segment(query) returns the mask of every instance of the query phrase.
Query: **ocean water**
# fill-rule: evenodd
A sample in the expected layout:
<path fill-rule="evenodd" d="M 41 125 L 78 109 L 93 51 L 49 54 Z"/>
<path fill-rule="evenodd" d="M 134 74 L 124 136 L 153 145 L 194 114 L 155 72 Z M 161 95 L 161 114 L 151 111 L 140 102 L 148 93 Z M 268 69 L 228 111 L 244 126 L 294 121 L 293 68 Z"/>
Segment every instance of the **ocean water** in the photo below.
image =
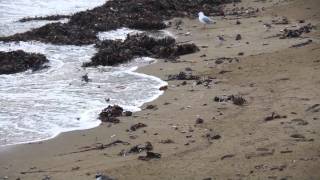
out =
<path fill-rule="evenodd" d="M 156 60 L 146 57 L 138 58 L 129 63 L 116 67 L 81 68 L 82 63 L 88 61 L 97 52 L 93 45 L 83 46 L 60 46 L 35 42 L 28 42 L 8 43 L 0 42 L 0 51 L 23 50 L 27 52 L 34 52 L 43 54 L 49 59 L 48 68 L 34 72 L 29 71 L 12 75 L 0 75 L 0 146 L 45 140 L 54 137 L 62 132 L 92 128 L 97 126 L 101 123 L 97 118 L 99 112 L 108 105 L 117 104 L 131 111 L 139 111 L 141 105 L 155 99 L 163 93 L 158 89 L 167 83 L 158 78 L 135 72 L 137 68 L 154 62 Z M 50 22 L 46 21 L 34 21 L 23 24 L 16 21 L 27 16 L 41 16 L 53 14 L 68 14 L 94 7 L 102 4 L 106 1 L 98 0 L 10 0 L 0 0 L 0 35 L 5 36 L 39 27 Z M 123 28 L 115 31 L 98 33 L 97 36 L 102 39 L 124 39 L 128 33 L 138 33 L 138 31 Z M 82 81 L 82 76 L 87 74 L 90 80 L 88 83 Z M 109 103 L 105 99 L 110 99 Z"/>

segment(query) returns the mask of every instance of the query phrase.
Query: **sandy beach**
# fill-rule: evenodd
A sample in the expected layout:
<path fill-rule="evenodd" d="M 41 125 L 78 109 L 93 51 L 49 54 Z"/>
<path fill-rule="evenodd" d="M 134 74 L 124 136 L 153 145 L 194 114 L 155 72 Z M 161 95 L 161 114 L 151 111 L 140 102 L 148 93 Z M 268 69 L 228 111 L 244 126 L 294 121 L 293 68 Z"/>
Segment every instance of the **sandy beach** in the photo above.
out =
<path fill-rule="evenodd" d="M 120 117 L 121 122 L 117 124 L 102 123 L 98 128 L 64 133 L 53 139 L 41 142 L 0 147 L 0 179 L 9 179 L 34 180 L 48 178 L 54 180 L 82 180 L 95 179 L 96 173 L 102 173 L 116 179 L 184 179 L 206 180 L 213 179 L 298 179 L 320 179 L 320 61 L 320 0 L 278 0 L 262 1 L 244 0 L 240 3 L 227 5 L 225 9 L 239 8 L 244 7 L 244 13 L 238 17 L 229 15 L 225 16 L 212 17 L 217 23 L 204 29 L 197 19 L 172 19 L 172 23 L 183 21 L 178 29 L 174 25 L 167 30 L 175 36 L 178 42 L 193 42 L 201 49 L 198 53 L 182 56 L 175 62 L 160 60 L 153 64 L 137 69 L 140 72 L 167 80 L 169 75 L 179 74 L 179 72 L 190 72 L 201 80 L 168 80 L 168 89 L 156 100 L 143 106 L 142 110 L 129 117 Z M 161 153 L 161 158 L 144 161 L 137 159 L 147 153 L 118 155 L 122 151 L 149 141 L 153 147 L 152 152 Z M 278 34 L 282 34 L 281 30 L 285 28 L 294 29 L 311 23 L 314 27 L 310 33 L 303 33 L 300 37 L 280 39 Z M 244 104 L 236 105 L 229 97 L 232 95 L 246 99 Z M 147 126 L 133 131 L 129 130 L 131 126 L 140 122 Z M 92 148 L 102 144 L 106 145 L 117 140 L 121 142 L 99 149 Z M 273 23 L 285 16 L 290 23 Z M 220 43 L 216 40 L 218 35 L 224 36 L 225 41 Z M 266 29 L 263 23 L 272 23 L 272 28 Z M 248 13 L 248 9 L 259 9 L 259 12 Z M 241 39 L 236 40 L 237 34 L 241 34 Z"/>

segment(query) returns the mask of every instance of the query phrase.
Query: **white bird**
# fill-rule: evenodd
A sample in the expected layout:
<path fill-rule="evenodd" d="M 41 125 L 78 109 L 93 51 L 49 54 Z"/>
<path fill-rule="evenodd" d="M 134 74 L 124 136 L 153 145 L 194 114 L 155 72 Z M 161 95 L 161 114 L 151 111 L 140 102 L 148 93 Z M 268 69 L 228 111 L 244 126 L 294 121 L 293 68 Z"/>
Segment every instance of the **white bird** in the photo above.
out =
<path fill-rule="evenodd" d="M 204 28 L 205 28 L 207 24 L 214 24 L 215 22 L 211 19 L 209 17 L 205 16 L 203 12 L 199 12 L 198 14 L 199 18 L 199 21 L 204 24 Z"/>

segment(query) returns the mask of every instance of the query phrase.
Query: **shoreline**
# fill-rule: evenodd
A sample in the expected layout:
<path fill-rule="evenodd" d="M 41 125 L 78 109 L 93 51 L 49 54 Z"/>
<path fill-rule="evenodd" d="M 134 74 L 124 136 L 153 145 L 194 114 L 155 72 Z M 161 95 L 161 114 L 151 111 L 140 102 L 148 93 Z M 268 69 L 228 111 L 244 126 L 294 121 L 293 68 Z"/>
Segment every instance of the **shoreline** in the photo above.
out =
<path fill-rule="evenodd" d="M 304 38 L 279 40 L 278 38 L 262 39 L 279 32 L 285 25 L 275 26 L 269 33 L 264 30 L 260 21 L 270 21 L 273 17 L 265 11 L 267 15 L 250 18 L 241 18 L 239 27 L 234 25 L 235 20 L 219 19 L 216 27 L 206 30 L 201 30 L 197 20 L 183 19 L 182 30 L 170 29 L 180 42 L 191 40 L 201 48 L 200 52 L 180 57 L 177 63 L 159 61 L 154 64 L 139 68 L 137 72 L 165 79 L 170 75 L 191 68 L 193 73 L 205 78 L 212 77 L 213 81 L 211 88 L 201 85 L 194 85 L 195 81 L 187 81 L 185 85 L 179 80 L 170 81 L 166 92 L 154 101 L 144 104 L 141 111 L 134 113 L 132 117 L 120 117 L 122 123 L 108 127 L 105 123 L 93 129 L 63 133 L 53 139 L 39 143 L 19 145 L 4 149 L 0 147 L 0 175 L 24 179 L 40 179 L 47 175 L 55 179 L 94 179 L 95 173 L 100 172 L 118 179 L 202 179 L 208 178 L 221 179 L 229 178 L 250 179 L 262 178 L 267 179 L 313 179 L 320 177 L 318 172 L 320 156 L 317 150 L 320 146 L 318 134 L 319 122 L 316 118 L 317 112 L 305 111 L 320 101 L 318 92 L 319 84 L 319 65 L 317 61 L 320 53 L 313 49 L 319 49 L 319 29 L 305 35 L 314 42 L 301 48 L 290 48 L 290 46 L 306 41 Z M 136 144 L 142 144 L 148 140 L 154 145 L 154 151 L 162 154 L 161 159 L 147 162 L 136 160 L 139 155 L 117 156 L 122 149 L 127 149 Z M 313 16 L 319 11 L 312 9 L 298 17 L 285 11 L 276 11 L 281 4 L 273 8 L 270 4 L 270 9 L 288 17 L 293 21 L 302 17 L 319 27 L 319 15 Z M 68 154 L 87 146 L 93 146 L 97 143 L 113 142 L 115 140 L 129 141 L 131 145 L 118 145 L 102 150 Z M 215 103 L 213 97 L 232 94 L 243 96 L 249 103 L 245 106 L 236 106 L 228 102 Z M 309 3 L 320 4 L 315 0 L 309 0 L 305 3 L 295 0 L 288 5 L 297 9 L 306 8 Z M 217 64 L 216 59 L 220 57 L 238 58 L 239 62 Z M 148 125 L 141 130 L 126 132 L 129 127 L 139 122 Z M 221 46 L 217 46 L 215 39 L 216 34 L 225 34 L 226 42 Z M 274 112 L 287 117 L 265 122 L 264 119 Z M 241 34 L 244 40 L 238 41 L 234 40 L 236 34 Z M 305 125 L 298 125 L 294 119 L 301 119 Z M 198 117 L 204 120 L 203 124 L 195 124 Z M 253 2 L 245 1 L 241 5 L 251 6 Z M 175 143 L 163 144 L 166 139 L 171 139 Z M 144 109 L 149 105 L 156 105 L 156 109 Z M 239 56 L 238 52 L 244 52 L 244 56 Z M 221 139 L 210 139 L 219 135 Z M 265 2 L 257 5 L 266 6 Z M 299 138 L 292 138 L 299 133 Z"/>

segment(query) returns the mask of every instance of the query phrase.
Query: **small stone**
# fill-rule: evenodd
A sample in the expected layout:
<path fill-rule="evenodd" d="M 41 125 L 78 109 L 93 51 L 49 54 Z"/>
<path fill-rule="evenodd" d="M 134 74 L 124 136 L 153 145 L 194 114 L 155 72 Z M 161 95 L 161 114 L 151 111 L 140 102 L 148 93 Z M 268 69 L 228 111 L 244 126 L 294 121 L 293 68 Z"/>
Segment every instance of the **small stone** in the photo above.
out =
<path fill-rule="evenodd" d="M 204 122 L 204 120 L 200 118 L 197 118 L 196 120 L 196 124 L 203 124 Z"/>
<path fill-rule="evenodd" d="M 239 34 L 236 35 L 236 40 L 238 41 L 242 39 L 242 36 Z"/>

